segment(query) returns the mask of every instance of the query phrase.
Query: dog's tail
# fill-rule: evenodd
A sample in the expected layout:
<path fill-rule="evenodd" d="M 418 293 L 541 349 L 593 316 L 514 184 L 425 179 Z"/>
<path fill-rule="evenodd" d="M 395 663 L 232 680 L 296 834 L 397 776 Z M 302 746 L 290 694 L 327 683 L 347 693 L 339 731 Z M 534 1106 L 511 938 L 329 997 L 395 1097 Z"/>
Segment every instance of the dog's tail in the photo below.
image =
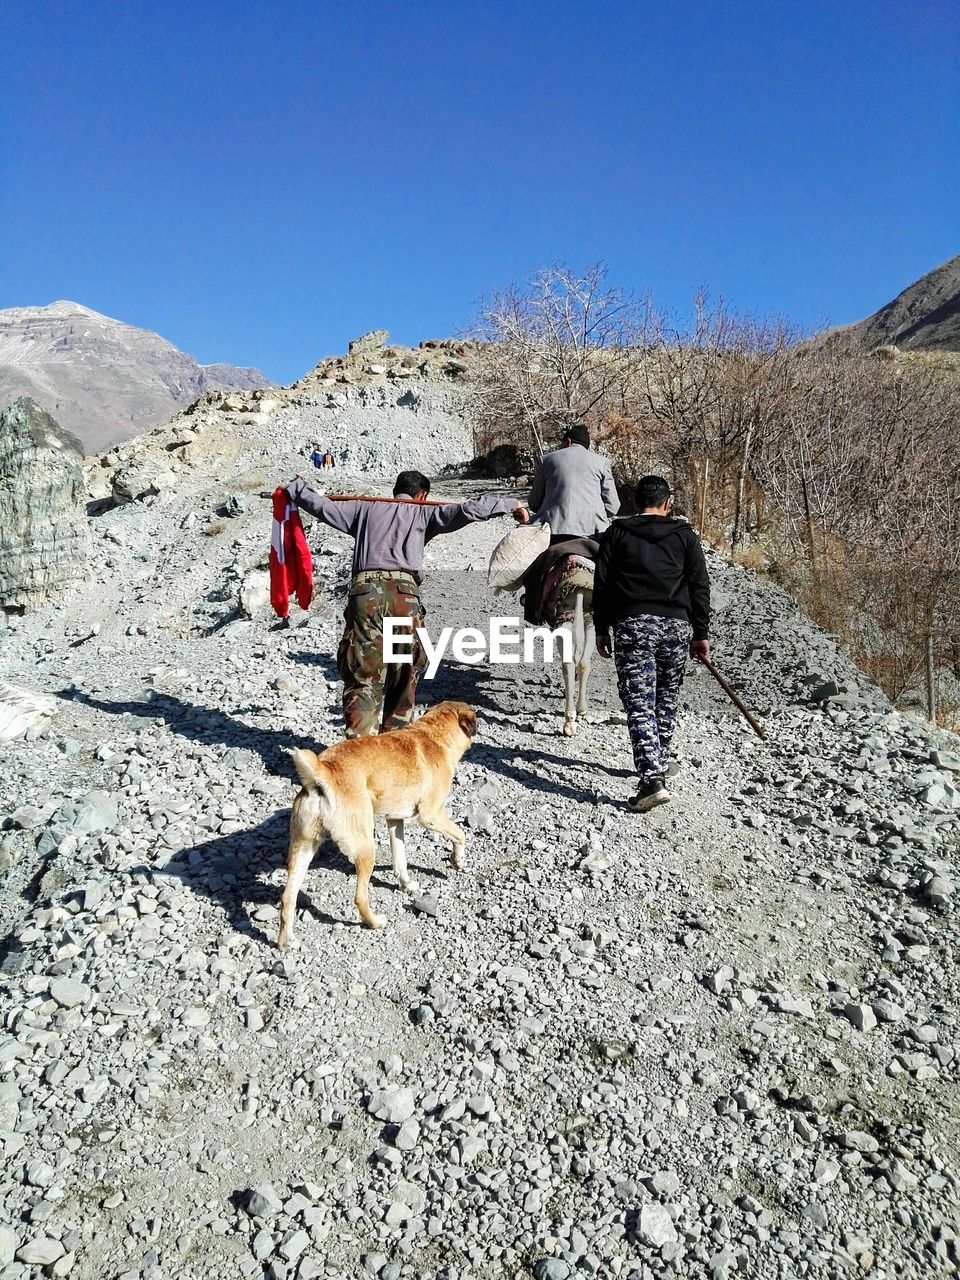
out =
<path fill-rule="evenodd" d="M 294 748 L 290 752 L 296 772 L 304 788 L 308 791 L 318 793 L 323 799 L 330 800 L 330 794 L 325 784 L 324 777 L 319 766 L 319 759 L 315 753 L 306 749 Z"/>

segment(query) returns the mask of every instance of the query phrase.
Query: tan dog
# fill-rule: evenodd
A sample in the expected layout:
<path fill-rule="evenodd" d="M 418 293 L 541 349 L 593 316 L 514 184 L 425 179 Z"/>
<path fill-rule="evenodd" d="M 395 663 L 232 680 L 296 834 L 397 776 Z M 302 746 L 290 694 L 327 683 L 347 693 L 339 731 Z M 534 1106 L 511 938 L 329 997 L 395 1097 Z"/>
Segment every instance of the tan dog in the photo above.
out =
<path fill-rule="evenodd" d="M 298 748 L 290 752 L 303 787 L 295 797 L 291 817 L 286 886 L 282 897 L 279 948 L 295 947 L 294 926 L 297 898 L 312 859 L 327 832 L 355 866 L 357 877 L 355 903 L 365 926 L 380 928 L 386 921 L 371 911 L 367 891 L 375 860 L 374 814 L 386 814 L 394 872 L 403 891 L 414 892 L 419 887 L 408 876 L 404 845 L 404 819 L 415 816 L 424 828 L 441 832 L 453 841 L 451 864 L 458 869 L 465 845 L 465 833 L 443 812 L 456 766 L 478 729 L 476 713 L 462 702 L 444 702 L 432 708 L 410 726 L 381 735 L 357 738 L 338 743 L 319 754 Z"/>

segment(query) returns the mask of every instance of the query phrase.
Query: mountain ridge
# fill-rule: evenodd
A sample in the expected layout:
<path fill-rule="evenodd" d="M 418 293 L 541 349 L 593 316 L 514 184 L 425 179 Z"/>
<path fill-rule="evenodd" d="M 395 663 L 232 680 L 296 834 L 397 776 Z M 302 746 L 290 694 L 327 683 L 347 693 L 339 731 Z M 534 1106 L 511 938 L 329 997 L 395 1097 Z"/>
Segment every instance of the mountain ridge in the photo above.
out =
<path fill-rule="evenodd" d="M 208 391 L 266 388 L 276 385 L 258 370 L 219 363 L 204 365 L 157 333 L 111 318 L 72 300 L 61 299 L 40 307 L 16 307 L 0 310 L 0 406 L 27 394 L 81 441 L 86 453 L 93 453 L 160 425 Z"/>
<path fill-rule="evenodd" d="M 836 331 L 871 349 L 883 346 L 895 346 L 904 350 L 935 350 L 960 352 L 960 254 L 956 254 L 917 279 L 874 313 L 860 321 Z"/>

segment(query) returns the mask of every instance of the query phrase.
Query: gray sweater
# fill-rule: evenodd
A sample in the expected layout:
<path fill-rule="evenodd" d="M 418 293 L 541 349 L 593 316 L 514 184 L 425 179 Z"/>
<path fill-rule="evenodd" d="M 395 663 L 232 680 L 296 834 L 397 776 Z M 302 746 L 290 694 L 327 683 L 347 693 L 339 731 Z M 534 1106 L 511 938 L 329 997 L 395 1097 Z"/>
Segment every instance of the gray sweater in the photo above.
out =
<path fill-rule="evenodd" d="M 431 507 L 407 498 L 393 503 L 337 501 L 319 494 L 299 476 L 284 487 L 292 501 L 300 508 L 332 527 L 354 537 L 355 543 L 352 570 L 354 574 L 366 570 L 405 570 L 420 582 L 424 544 L 438 535 L 457 531 L 470 523 L 513 512 L 520 505 L 516 499 L 487 494 L 464 502 Z"/>
<path fill-rule="evenodd" d="M 528 503 L 537 520 L 549 523 L 552 533 L 576 537 L 595 538 L 607 527 L 610 518 L 618 512 L 620 504 L 609 462 L 602 456 L 578 444 L 571 444 L 564 448 L 559 448 L 545 457 L 536 475 Z"/>

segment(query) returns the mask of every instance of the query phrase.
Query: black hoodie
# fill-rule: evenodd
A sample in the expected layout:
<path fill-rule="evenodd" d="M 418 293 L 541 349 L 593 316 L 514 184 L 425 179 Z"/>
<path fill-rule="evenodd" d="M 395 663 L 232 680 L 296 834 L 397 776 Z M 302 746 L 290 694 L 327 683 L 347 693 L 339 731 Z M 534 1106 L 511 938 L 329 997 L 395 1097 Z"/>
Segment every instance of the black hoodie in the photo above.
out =
<path fill-rule="evenodd" d="M 615 622 L 628 617 L 645 614 L 654 616 L 687 619 L 693 624 L 693 639 L 708 639 L 710 612 L 710 586 L 704 556 L 697 533 L 687 521 L 675 517 L 646 514 L 614 521 L 602 535 L 596 563 L 593 615 L 597 633 L 606 633 Z"/>

